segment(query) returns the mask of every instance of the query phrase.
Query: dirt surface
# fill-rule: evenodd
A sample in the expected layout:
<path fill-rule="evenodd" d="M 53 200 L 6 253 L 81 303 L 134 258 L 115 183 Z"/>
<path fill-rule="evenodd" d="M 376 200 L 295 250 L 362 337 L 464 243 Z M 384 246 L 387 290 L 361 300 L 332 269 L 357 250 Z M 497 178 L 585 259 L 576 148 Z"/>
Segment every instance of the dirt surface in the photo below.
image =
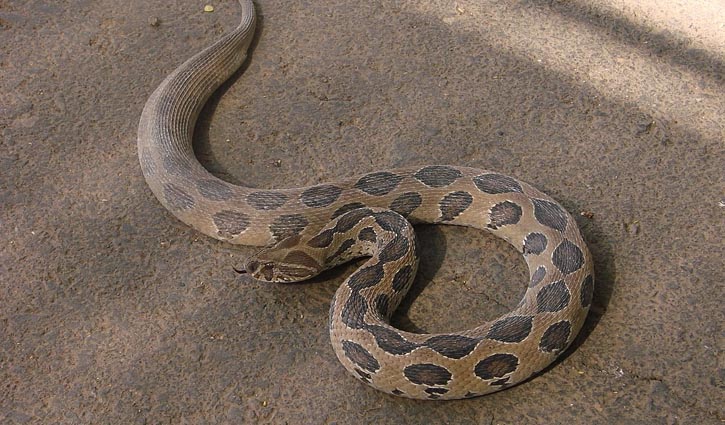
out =
<path fill-rule="evenodd" d="M 575 215 L 595 258 L 597 282 L 593 309 L 580 337 L 562 360 L 531 381 L 491 396 L 456 402 L 415 402 L 379 393 L 346 374 L 330 347 L 326 325 L 330 297 L 353 266 L 326 273 L 307 285 L 268 285 L 238 276 L 232 268 L 254 249 L 230 246 L 197 234 L 167 213 L 147 188 L 137 162 L 135 138 L 139 114 L 150 92 L 175 66 L 237 24 L 239 8 L 233 0 L 214 0 L 211 14 L 197 1 L 10 1 L 0 1 L 0 297 L 0 422 L 9 424 L 348 423 L 405 423 L 496 424 L 565 423 L 719 424 L 725 421 L 724 320 L 725 148 L 723 138 L 725 107 L 725 15 L 721 1 L 428 1 L 257 1 L 260 25 L 249 64 L 212 99 L 197 128 L 197 154 L 205 166 L 223 179 L 265 188 L 304 185 L 395 166 L 442 162 L 491 169 L 526 180 L 553 196 Z M 513 248 L 479 231 L 436 226 L 419 228 L 424 260 L 415 288 L 394 322 L 404 329 L 442 331 L 471 326 L 515 306 L 525 289 L 526 265 Z"/>

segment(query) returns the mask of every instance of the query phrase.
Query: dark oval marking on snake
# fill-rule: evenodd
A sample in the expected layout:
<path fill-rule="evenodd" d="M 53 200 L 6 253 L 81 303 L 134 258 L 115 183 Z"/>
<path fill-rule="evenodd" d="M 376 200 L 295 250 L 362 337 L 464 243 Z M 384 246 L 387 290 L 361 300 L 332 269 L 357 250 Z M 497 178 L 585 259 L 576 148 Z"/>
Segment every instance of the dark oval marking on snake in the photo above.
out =
<path fill-rule="evenodd" d="M 342 189 L 336 186 L 327 184 L 329 185 L 320 185 L 311 187 L 302 192 L 299 199 L 307 206 L 313 208 L 328 206 L 337 200 L 342 192 Z"/>
<path fill-rule="evenodd" d="M 355 209 L 365 208 L 366 206 L 365 204 L 358 202 L 352 202 L 354 203 L 349 203 L 344 205 L 340 207 L 332 214 L 331 219 L 331 220 L 336 218 L 346 213 Z"/>
<path fill-rule="evenodd" d="M 196 183 L 199 193 L 205 198 L 214 201 L 222 201 L 230 199 L 233 195 L 233 191 L 229 185 L 221 181 L 213 179 L 206 179 L 204 180 L 200 180 Z"/>
<path fill-rule="evenodd" d="M 438 365 L 426 363 L 415 364 L 404 367 L 404 376 L 411 382 L 415 384 L 435 386 L 436 385 L 446 385 L 451 380 L 452 376 L 451 372 L 444 367 Z"/>
<path fill-rule="evenodd" d="M 398 184 L 402 181 L 403 177 L 389 172 L 384 171 L 382 172 L 377 172 L 366 175 L 359 179 L 354 187 L 368 194 L 375 196 L 381 196 L 389 193 L 398 186 Z"/>
<path fill-rule="evenodd" d="M 365 300 L 357 291 L 353 291 L 344 306 L 341 315 L 343 323 L 352 329 L 363 329 L 366 325 L 364 319 L 364 317 L 367 312 L 367 304 Z"/>
<path fill-rule="evenodd" d="M 385 263 L 397 260 L 403 257 L 408 252 L 410 247 L 407 238 L 400 236 L 396 236 L 393 240 L 386 244 L 378 256 L 380 263 Z"/>
<path fill-rule="evenodd" d="M 368 208 L 362 208 L 358 209 L 355 209 L 348 212 L 339 217 L 334 229 L 335 229 L 335 232 L 343 233 L 349 231 L 354 227 L 365 217 L 372 215 L 372 211 Z"/>
<path fill-rule="evenodd" d="M 514 372 L 517 368 L 520 360 L 515 355 L 507 353 L 493 354 L 477 363 L 474 369 L 475 375 L 482 379 L 487 380 L 497 378 L 501 378 L 510 373 Z"/>
<path fill-rule="evenodd" d="M 521 342 L 526 339 L 531 331 L 533 318 L 529 316 L 512 316 L 500 320 L 494 323 L 485 338 L 507 343 L 516 343 Z"/>
<path fill-rule="evenodd" d="M 164 197 L 171 210 L 187 210 L 192 208 L 195 204 L 193 197 L 174 184 L 169 183 L 164 185 Z"/>
<path fill-rule="evenodd" d="M 395 389 L 391 391 L 391 393 L 397 395 L 401 395 L 405 394 L 404 392 L 396 388 Z"/>
<path fill-rule="evenodd" d="M 324 263 L 329 265 L 330 264 L 335 264 L 339 262 L 338 258 L 347 252 L 349 248 L 351 248 L 357 242 L 353 239 L 347 239 L 339 245 L 338 249 L 331 255 L 325 259 Z"/>
<path fill-rule="evenodd" d="M 276 218 L 269 227 L 270 230 L 275 239 L 279 241 L 285 238 L 296 235 L 303 231 L 309 222 L 305 217 L 299 214 L 291 214 L 289 215 L 282 215 Z"/>
<path fill-rule="evenodd" d="M 397 271 L 393 279 L 392 284 L 393 289 L 397 292 L 400 292 L 408 288 L 408 286 L 412 283 L 413 275 L 413 266 L 407 265 Z"/>
<path fill-rule="evenodd" d="M 277 209 L 286 203 L 288 199 L 288 196 L 281 192 L 269 191 L 260 191 L 256 192 L 253 192 L 248 195 L 246 199 L 247 203 L 255 209 L 265 211 L 273 210 Z"/>
<path fill-rule="evenodd" d="M 541 224 L 564 233 L 567 225 L 567 213 L 560 208 L 557 204 L 549 201 L 538 199 L 531 199 L 534 207 L 534 216 Z"/>
<path fill-rule="evenodd" d="M 570 274 L 578 270 L 584 264 L 584 256 L 582 250 L 576 245 L 567 239 L 566 239 L 557 246 L 552 255 L 552 263 L 565 275 Z"/>
<path fill-rule="evenodd" d="M 491 208 L 489 216 L 490 222 L 486 227 L 496 230 L 504 226 L 518 223 L 522 215 L 522 208 L 517 204 L 510 201 L 505 201 L 495 205 Z"/>
<path fill-rule="evenodd" d="M 533 287 L 537 285 L 543 280 L 546 275 L 546 268 L 543 266 L 539 266 L 534 272 L 531 277 L 530 284 L 529 282 L 529 287 Z"/>
<path fill-rule="evenodd" d="M 383 293 L 377 296 L 375 300 L 375 308 L 378 313 L 384 318 L 388 318 L 391 312 L 389 310 L 389 298 L 387 294 Z"/>
<path fill-rule="evenodd" d="M 434 165 L 425 167 L 416 172 L 414 176 L 417 180 L 429 187 L 439 188 L 447 186 L 453 183 L 462 176 L 462 173 L 457 169 L 447 166 Z"/>
<path fill-rule="evenodd" d="M 391 211 L 385 211 L 379 212 L 373 214 L 374 217 L 379 226 L 384 230 L 394 232 L 396 232 L 400 229 L 406 227 L 408 223 L 403 217 L 396 213 Z"/>
<path fill-rule="evenodd" d="M 184 176 L 187 172 L 188 168 L 186 164 L 181 163 L 178 158 L 170 156 L 164 156 L 162 162 L 164 169 L 170 174 L 178 176 Z"/>
<path fill-rule="evenodd" d="M 416 192 L 406 192 L 397 197 L 395 200 L 393 200 L 389 207 L 391 210 L 395 211 L 405 217 L 406 217 L 416 209 L 422 204 L 422 198 L 420 194 Z"/>
<path fill-rule="evenodd" d="M 373 286 L 379 283 L 384 276 L 384 271 L 382 263 L 377 263 L 377 264 L 359 269 L 347 279 L 347 284 L 354 293 L 362 289 Z"/>
<path fill-rule="evenodd" d="M 305 252 L 299 250 L 295 250 L 288 253 L 285 257 L 283 261 L 302 265 L 305 267 L 316 270 L 321 270 L 322 266 L 313 258 Z"/>
<path fill-rule="evenodd" d="M 223 238 L 232 238 L 244 232 L 248 227 L 250 223 L 249 215 L 241 212 L 229 210 L 224 210 L 218 212 L 213 215 L 212 219 L 217 229 L 217 234 Z"/>
<path fill-rule="evenodd" d="M 544 352 L 558 353 L 565 349 L 571 332 L 571 325 L 569 321 L 564 320 L 556 323 L 548 327 L 541 338 L 539 345 L 539 349 Z"/>
<path fill-rule="evenodd" d="M 346 340 L 342 340 L 342 348 L 345 354 L 354 364 L 367 371 L 375 373 L 380 367 L 380 365 L 373 355 L 360 345 L 354 342 Z"/>
<path fill-rule="evenodd" d="M 377 238 L 377 235 L 374 229 L 370 227 L 366 227 L 359 232 L 358 237 L 359 240 L 369 242 L 376 242 Z"/>
<path fill-rule="evenodd" d="M 527 235 L 524 241 L 523 248 L 523 255 L 532 254 L 539 255 L 546 249 L 548 242 L 546 236 L 540 233 L 534 232 Z"/>
<path fill-rule="evenodd" d="M 425 341 L 423 345 L 433 350 L 446 357 L 454 359 L 460 359 L 470 354 L 476 347 L 480 340 L 464 336 L 450 334 L 452 335 L 440 335 L 434 336 Z"/>
<path fill-rule="evenodd" d="M 519 193 L 523 192 L 522 188 L 516 180 L 510 177 L 499 174 L 484 174 L 475 177 L 472 179 L 476 187 L 482 192 L 490 194 L 498 194 L 515 192 Z"/>
<path fill-rule="evenodd" d="M 564 281 L 561 280 L 543 287 L 537 295 L 537 304 L 538 312 L 556 312 L 565 308 L 568 304 L 570 300 L 570 293 Z"/>
<path fill-rule="evenodd" d="M 441 212 L 441 221 L 450 221 L 454 219 L 468 208 L 473 203 L 473 197 L 468 192 L 462 191 L 458 191 L 447 194 L 439 203 L 439 208 Z"/>
<path fill-rule="evenodd" d="M 594 280 L 592 275 L 588 275 L 584 280 L 581 287 L 580 300 L 582 307 L 586 308 L 590 307 L 593 299 L 594 291 Z"/>
<path fill-rule="evenodd" d="M 324 248 L 329 246 L 333 242 L 335 233 L 336 233 L 334 229 L 326 229 L 315 236 L 309 240 L 306 244 L 311 247 L 316 248 Z"/>
<path fill-rule="evenodd" d="M 406 339 L 395 331 L 388 328 L 376 325 L 368 325 L 364 328 L 372 334 L 375 339 L 377 344 L 380 348 L 388 353 L 395 355 L 401 355 L 406 354 L 417 348 L 416 344 L 406 340 Z"/>
<path fill-rule="evenodd" d="M 279 242 L 276 246 L 277 249 L 283 249 L 292 248 L 298 245 L 301 239 L 301 235 L 296 235 L 286 238 Z"/>

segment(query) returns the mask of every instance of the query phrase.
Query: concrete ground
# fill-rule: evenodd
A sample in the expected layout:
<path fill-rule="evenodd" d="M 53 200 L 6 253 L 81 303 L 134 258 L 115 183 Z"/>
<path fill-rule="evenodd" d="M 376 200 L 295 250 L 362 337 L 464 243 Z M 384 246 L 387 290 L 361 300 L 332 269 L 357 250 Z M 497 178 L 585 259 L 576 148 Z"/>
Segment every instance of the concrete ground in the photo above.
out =
<path fill-rule="evenodd" d="M 501 424 L 558 423 L 720 424 L 725 421 L 724 287 L 725 181 L 725 6 L 718 0 L 585 0 L 495 2 L 490 0 L 256 1 L 261 22 L 248 66 L 216 95 L 198 124 L 197 153 L 204 165 L 223 179 L 265 188 L 304 185 L 395 166 L 442 162 L 491 169 L 526 180 L 553 196 L 575 215 L 595 258 L 597 283 L 593 309 L 580 337 L 562 360 L 531 381 L 491 396 L 456 402 L 411 401 L 379 393 L 346 374 L 330 348 L 325 322 L 332 293 L 353 267 L 331 272 L 306 285 L 269 285 L 238 276 L 232 268 L 254 249 L 229 246 L 195 233 L 165 211 L 146 186 L 136 156 L 136 125 L 147 96 L 174 67 L 236 24 L 239 8 L 233 0 L 209 0 L 216 10 L 202 13 L 205 2 L 192 0 L 76 1 L 8 0 L 0 2 L 0 420 L 6 424 L 399 423 Z M 437 331 L 466 328 L 516 305 L 527 280 L 525 265 L 513 248 L 479 231 L 436 226 L 419 228 L 424 260 L 415 288 L 394 321 L 401 328 Z"/>

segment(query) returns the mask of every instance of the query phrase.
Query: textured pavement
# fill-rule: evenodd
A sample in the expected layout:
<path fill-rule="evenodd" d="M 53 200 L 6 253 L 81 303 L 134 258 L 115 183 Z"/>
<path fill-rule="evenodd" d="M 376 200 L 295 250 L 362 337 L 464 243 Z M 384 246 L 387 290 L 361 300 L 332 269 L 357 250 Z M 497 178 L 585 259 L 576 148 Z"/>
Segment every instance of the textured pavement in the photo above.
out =
<path fill-rule="evenodd" d="M 238 276 L 233 270 L 253 249 L 226 245 L 198 234 L 169 215 L 148 190 L 137 162 L 135 138 L 139 115 L 148 95 L 173 68 L 236 24 L 239 10 L 235 0 L 209 0 L 216 10 L 205 14 L 202 1 L 9 1 L 0 1 L 0 353 L 0 422 L 9 424 L 386 423 L 512 424 L 563 423 L 719 424 L 725 422 L 724 246 L 725 220 L 725 8 L 720 1 L 410 1 L 257 1 L 260 23 L 249 64 L 212 99 L 198 123 L 196 153 L 204 165 L 222 179 L 262 187 L 305 185 L 395 166 L 444 163 L 492 169 L 525 180 L 559 200 L 576 218 L 596 260 L 595 303 L 582 333 L 562 360 L 529 382 L 483 398 L 453 402 L 412 401 L 381 394 L 347 375 L 331 350 L 326 327 L 331 295 L 355 265 L 326 273 L 308 284 L 270 286 Z M 525 264 L 513 248 L 480 231 L 440 226 L 419 227 L 423 256 L 418 282 L 393 323 L 407 330 L 441 331 L 467 328 L 516 306 L 528 280 Z"/>

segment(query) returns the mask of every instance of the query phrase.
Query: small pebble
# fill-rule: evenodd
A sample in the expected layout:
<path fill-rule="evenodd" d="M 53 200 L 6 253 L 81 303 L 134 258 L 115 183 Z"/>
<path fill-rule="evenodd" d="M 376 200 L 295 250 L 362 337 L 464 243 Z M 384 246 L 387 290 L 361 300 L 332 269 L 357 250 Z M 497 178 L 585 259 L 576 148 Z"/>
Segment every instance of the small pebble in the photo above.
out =
<path fill-rule="evenodd" d="M 153 27 L 158 27 L 160 24 L 160 19 L 157 17 L 150 17 L 148 21 L 149 25 Z"/>
<path fill-rule="evenodd" d="M 638 221 L 634 221 L 634 222 L 627 223 L 623 223 L 623 225 L 627 233 L 631 235 L 636 235 L 639 233 L 640 229 L 640 225 Z"/>
<path fill-rule="evenodd" d="M 206 6 L 205 4 L 203 11 L 209 13 L 214 11 L 214 7 L 212 5 L 207 4 Z"/>

